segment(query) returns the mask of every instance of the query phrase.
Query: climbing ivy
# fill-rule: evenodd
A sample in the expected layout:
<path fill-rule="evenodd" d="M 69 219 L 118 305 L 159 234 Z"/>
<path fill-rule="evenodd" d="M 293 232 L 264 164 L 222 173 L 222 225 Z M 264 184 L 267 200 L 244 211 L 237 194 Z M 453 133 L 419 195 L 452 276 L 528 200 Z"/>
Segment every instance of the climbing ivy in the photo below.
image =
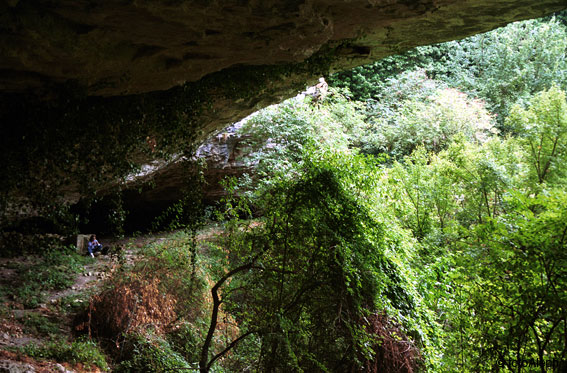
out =
<path fill-rule="evenodd" d="M 290 87 L 290 95 L 302 87 L 306 78 L 314 74 L 321 75 L 330 68 L 334 47 L 320 51 L 304 62 L 269 66 L 235 66 L 207 76 L 200 80 L 162 92 L 112 97 L 91 97 L 85 95 L 85 89 L 71 82 L 54 88 L 50 93 L 54 97 L 42 97 L 27 95 L 4 95 L 0 101 L 0 120 L 3 124 L 0 136 L 0 154 L 3 160 L 0 171 L 5 180 L 0 186 L 0 224 L 4 226 L 25 210 L 44 216 L 50 213 L 54 207 L 71 203 L 75 197 L 68 198 L 70 193 L 78 193 L 84 198 L 93 198 L 111 186 L 119 184 L 128 175 L 136 171 L 140 165 L 150 159 L 165 158 L 181 153 L 203 137 L 202 131 L 216 115 L 213 103 L 217 99 L 244 100 L 245 107 L 261 104 L 257 94 L 262 93 L 269 97 L 271 86 L 276 82 L 286 81 L 286 86 Z"/>

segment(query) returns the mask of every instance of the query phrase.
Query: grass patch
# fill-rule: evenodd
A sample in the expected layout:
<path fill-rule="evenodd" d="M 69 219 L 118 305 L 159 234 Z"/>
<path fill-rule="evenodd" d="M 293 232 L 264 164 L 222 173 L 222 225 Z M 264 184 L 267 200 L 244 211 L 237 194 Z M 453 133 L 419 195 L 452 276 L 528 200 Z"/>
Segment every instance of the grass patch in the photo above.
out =
<path fill-rule="evenodd" d="M 37 284 L 21 284 L 13 289 L 8 290 L 9 295 L 16 301 L 22 304 L 26 308 L 30 309 L 40 307 L 38 306 L 46 301 L 46 296 L 45 292 L 41 290 L 41 284 Z"/>
<path fill-rule="evenodd" d="M 78 294 L 64 296 L 58 299 L 57 307 L 60 312 L 69 313 L 77 313 L 83 311 L 87 308 L 89 303 L 89 299 L 92 295 L 92 291 L 83 291 L 82 293 Z"/>
<path fill-rule="evenodd" d="M 191 366 L 178 352 L 174 351 L 169 343 L 165 339 L 148 336 L 133 335 L 128 337 L 126 352 L 127 358 L 120 363 L 114 371 L 122 373 L 155 372 L 195 371 L 196 366 Z"/>
<path fill-rule="evenodd" d="M 25 331 L 30 332 L 34 334 L 38 334 L 48 336 L 59 334 L 60 330 L 58 324 L 53 321 L 47 317 L 43 315 L 36 313 L 29 313 L 23 318 L 22 323 L 25 327 Z"/>
<path fill-rule="evenodd" d="M 19 265 L 17 268 L 17 277 L 16 286 L 8 289 L 4 289 L 4 293 L 10 296 L 15 300 L 23 304 L 25 308 L 36 308 L 45 301 L 47 291 L 65 289 L 69 287 L 74 283 L 76 275 L 82 271 L 89 259 L 78 254 L 74 248 L 63 248 L 47 251 L 36 261 L 27 265 Z"/>
<path fill-rule="evenodd" d="M 53 360 L 61 363 L 65 362 L 74 365 L 81 364 L 87 367 L 97 367 L 104 371 L 108 371 L 109 367 L 105 357 L 98 345 L 94 341 L 85 339 L 79 339 L 70 343 L 63 341 L 52 341 L 40 346 L 32 343 L 16 349 L 16 351 L 32 358 L 39 359 Z"/>
<path fill-rule="evenodd" d="M 48 251 L 44 254 L 40 262 L 32 266 L 22 274 L 21 278 L 22 282 L 27 284 L 40 283 L 43 290 L 62 290 L 72 285 L 75 279 L 75 275 L 80 272 L 89 261 L 89 258 L 79 255 L 73 248 Z"/>

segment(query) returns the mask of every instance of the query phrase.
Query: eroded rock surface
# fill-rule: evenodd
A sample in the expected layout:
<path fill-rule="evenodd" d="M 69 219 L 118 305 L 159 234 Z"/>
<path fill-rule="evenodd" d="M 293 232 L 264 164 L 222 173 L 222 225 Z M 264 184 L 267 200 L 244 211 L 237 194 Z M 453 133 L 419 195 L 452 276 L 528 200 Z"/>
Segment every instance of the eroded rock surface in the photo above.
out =
<path fill-rule="evenodd" d="M 352 66 L 364 60 L 369 61 L 419 45 L 453 39 L 488 30 L 514 20 L 541 16 L 566 6 L 563 0 L 476 0 L 472 1 L 456 0 L 353 0 L 349 1 L 323 0 L 141 1 L 50 1 L 11 0 L 3 2 L 2 15 L 0 89 L 18 91 L 71 81 L 86 89 L 89 94 L 112 96 L 164 90 L 189 82 L 197 81 L 207 75 L 237 65 L 270 65 L 302 62 L 327 47 L 338 48 L 339 60 L 332 65 Z"/>
<path fill-rule="evenodd" d="M 210 138 L 197 148 L 194 156 L 189 158 L 180 156 L 169 162 L 159 161 L 147 165 L 147 169 L 132 178 L 126 183 L 123 195 L 124 206 L 129 213 L 129 219 L 136 225 L 145 226 L 149 225 L 156 215 L 173 203 L 181 199 L 187 193 L 197 186 L 194 180 L 190 178 L 195 172 L 202 172 L 203 178 L 202 197 L 207 205 L 214 203 L 226 194 L 224 187 L 221 185 L 221 181 L 228 177 L 240 177 L 244 172 L 253 173 L 252 166 L 246 161 L 246 157 L 250 155 L 251 150 L 247 142 L 247 136 L 237 133 L 241 123 L 236 123 Z M 195 168 L 200 166 L 200 171 Z"/>

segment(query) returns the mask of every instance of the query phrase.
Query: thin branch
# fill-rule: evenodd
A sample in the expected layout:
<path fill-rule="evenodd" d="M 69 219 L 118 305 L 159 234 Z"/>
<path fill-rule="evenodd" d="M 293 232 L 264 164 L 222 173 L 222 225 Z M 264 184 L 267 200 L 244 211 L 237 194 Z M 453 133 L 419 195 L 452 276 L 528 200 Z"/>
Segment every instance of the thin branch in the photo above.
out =
<path fill-rule="evenodd" d="M 220 305 L 222 302 L 218 294 L 219 289 L 229 278 L 238 273 L 251 269 L 255 262 L 261 254 L 257 254 L 251 261 L 232 270 L 227 273 L 215 284 L 211 290 L 211 292 L 213 299 L 213 306 L 210 325 L 206 338 L 201 351 L 201 357 L 199 363 L 201 372 L 206 373 L 210 370 L 210 363 L 208 363 L 208 355 L 210 346 L 218 321 L 218 313 Z"/>
<path fill-rule="evenodd" d="M 547 161 L 542 172 L 542 179 L 541 181 L 542 183 L 545 176 L 548 171 L 551 164 L 552 159 L 555 155 L 555 153 L 557 145 L 559 138 L 559 136 L 557 136 L 554 141 L 552 150 L 548 160 Z"/>
<path fill-rule="evenodd" d="M 241 340 L 252 334 L 256 332 L 257 331 L 250 331 L 240 336 L 236 339 L 231 342 L 224 350 L 214 356 L 210 361 L 207 366 L 207 370 L 208 368 L 209 370 L 214 362 L 225 354 L 238 344 Z"/>

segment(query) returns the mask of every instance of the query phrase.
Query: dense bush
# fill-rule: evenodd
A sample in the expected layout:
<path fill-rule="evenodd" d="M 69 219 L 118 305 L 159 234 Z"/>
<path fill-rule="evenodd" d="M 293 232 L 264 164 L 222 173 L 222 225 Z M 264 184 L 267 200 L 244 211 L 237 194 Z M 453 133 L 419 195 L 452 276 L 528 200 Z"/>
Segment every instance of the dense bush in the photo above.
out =
<path fill-rule="evenodd" d="M 18 269 L 18 280 L 16 284 L 8 290 L 11 296 L 21 303 L 27 308 L 35 308 L 45 301 L 45 292 L 51 290 L 61 290 L 71 286 L 74 283 L 76 274 L 80 272 L 84 268 L 84 264 L 88 262 L 90 258 L 79 255 L 74 248 L 63 248 L 53 249 L 43 250 L 42 256 L 38 257 L 30 264 L 22 264 Z"/>
<path fill-rule="evenodd" d="M 402 74 L 390 80 L 384 88 L 381 101 L 367 104 L 366 114 L 369 123 L 364 130 L 358 133 L 358 144 L 364 152 L 374 154 L 384 153 L 397 159 L 410 154 L 417 146 L 422 146 L 431 151 L 437 152 L 445 148 L 458 136 L 470 141 L 483 142 L 497 132 L 493 127 L 493 120 L 482 102 L 470 98 L 455 89 L 443 88 L 442 84 L 428 78 L 422 70 Z"/>
<path fill-rule="evenodd" d="M 131 335 L 126 338 L 124 350 L 122 357 L 123 360 L 117 365 L 114 371 L 124 373 L 151 372 L 162 373 L 176 371 L 190 371 L 195 369 L 185 361 L 181 355 L 173 350 L 167 341 L 160 338 L 148 336 Z"/>
<path fill-rule="evenodd" d="M 33 344 L 26 345 L 19 350 L 29 357 L 54 360 L 58 362 L 65 362 L 74 365 L 80 364 L 84 366 L 92 368 L 97 367 L 104 371 L 110 370 L 104 354 L 95 342 L 91 340 L 81 339 L 69 343 L 62 341 L 52 341 L 40 346 Z"/>
<path fill-rule="evenodd" d="M 356 67 L 352 69 L 334 74 L 327 78 L 330 85 L 336 87 L 347 88 L 352 94 L 355 99 L 359 101 L 368 101 L 381 100 L 389 80 L 397 77 L 404 72 L 426 68 L 430 70 L 435 70 L 444 69 L 443 61 L 449 50 L 449 45 L 445 43 L 436 45 L 418 47 L 400 54 L 387 57 L 368 65 Z"/>
<path fill-rule="evenodd" d="M 517 103 L 526 103 L 534 93 L 550 88 L 554 83 L 567 90 L 567 60 L 565 56 L 567 48 L 567 28 L 558 21 L 553 18 L 545 21 L 533 20 L 513 23 L 503 28 L 487 33 L 473 36 L 463 40 L 448 43 L 448 55 L 444 73 L 437 76 L 442 79 L 466 92 L 487 102 L 488 109 L 495 114 L 500 127 L 506 131 L 512 130 L 504 124 L 512 106 Z"/>
<path fill-rule="evenodd" d="M 336 90 L 332 90 L 329 94 L 318 101 L 313 101 L 310 96 L 299 95 L 280 104 L 269 107 L 260 111 L 253 116 L 239 129 L 238 133 L 244 135 L 243 140 L 250 150 L 243 152 L 248 155 L 244 160 L 248 165 L 254 167 L 254 178 L 269 187 L 270 177 L 275 170 L 295 173 L 294 168 L 301 163 L 305 148 L 311 146 L 340 151 L 346 150 L 358 128 L 364 125 L 363 116 L 359 111 L 360 105 L 353 102 Z M 257 182 L 249 182 L 248 188 L 255 186 Z"/>
<path fill-rule="evenodd" d="M 269 189 L 260 189 L 254 201 L 264 214 L 256 224 L 241 222 L 219 244 L 228 249 L 227 264 L 231 271 L 220 273 L 217 285 L 223 306 L 239 321 L 240 335 L 247 337 L 250 333 L 258 338 L 258 345 L 248 353 L 258 356 L 258 369 L 265 371 L 281 370 L 290 371 L 347 371 L 359 369 L 374 360 L 378 349 L 398 348 L 396 344 L 384 345 L 374 342 L 391 332 L 380 329 L 380 336 L 370 332 L 366 317 L 377 312 L 386 312 L 391 319 L 406 320 L 397 333 L 407 346 L 425 346 L 434 352 L 436 341 L 435 325 L 414 286 L 415 276 L 408 266 L 413 253 L 411 238 L 391 225 L 386 232 L 382 213 L 374 203 L 379 199 L 375 189 L 380 168 L 373 159 L 342 152 L 317 151 L 309 150 L 293 174 L 283 172 L 274 174 Z M 411 363 L 407 371 L 411 371 L 421 364 L 434 366 L 433 354 L 421 357 L 416 348 L 404 350 L 408 357 L 395 357 Z M 396 352 L 381 350 L 388 358 Z M 217 358 L 212 354 L 204 362 Z"/>

